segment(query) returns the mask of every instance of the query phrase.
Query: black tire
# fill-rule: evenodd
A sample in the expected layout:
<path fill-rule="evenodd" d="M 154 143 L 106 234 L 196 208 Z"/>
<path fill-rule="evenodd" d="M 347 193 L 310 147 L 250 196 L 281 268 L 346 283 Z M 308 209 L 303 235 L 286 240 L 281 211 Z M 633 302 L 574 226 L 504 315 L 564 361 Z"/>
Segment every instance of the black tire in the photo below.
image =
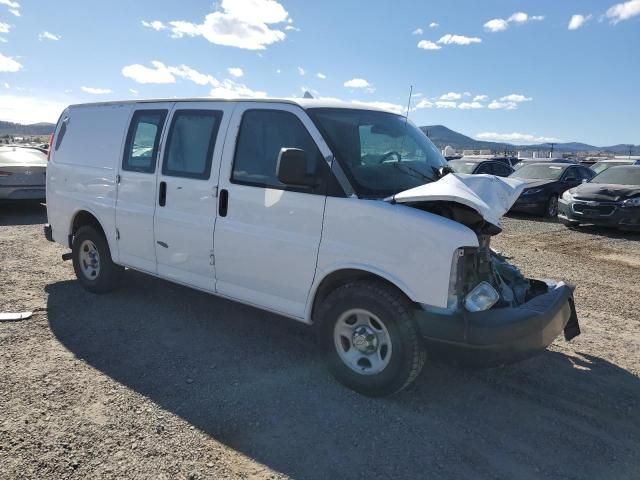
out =
<path fill-rule="evenodd" d="M 381 283 L 373 281 L 361 281 L 343 285 L 332 292 L 319 307 L 316 318 L 319 323 L 319 341 L 325 356 L 330 372 L 343 385 L 363 395 L 374 397 L 386 396 L 398 392 L 408 386 L 419 375 L 426 361 L 426 351 L 412 317 L 413 306 L 401 293 Z M 386 366 L 378 373 L 366 375 L 355 371 L 342 360 L 334 339 L 334 330 L 339 319 L 347 312 L 356 309 L 363 309 L 375 315 L 387 330 L 391 344 L 390 357 Z"/>
<path fill-rule="evenodd" d="M 548 200 L 546 206 L 545 213 L 545 217 L 550 218 L 556 218 L 558 213 L 558 196 L 556 195 L 551 195 Z"/>
<path fill-rule="evenodd" d="M 88 291 L 97 294 L 106 293 L 113 290 L 118 287 L 124 268 L 113 263 L 107 241 L 101 232 L 90 226 L 83 226 L 78 229 L 73 240 L 72 255 L 74 270 L 77 278 L 81 285 Z M 81 247 L 86 247 L 87 242 L 92 242 L 95 246 L 98 254 L 99 262 L 99 269 L 95 270 L 95 276 L 88 275 L 83 268 L 83 261 L 81 257 Z"/>

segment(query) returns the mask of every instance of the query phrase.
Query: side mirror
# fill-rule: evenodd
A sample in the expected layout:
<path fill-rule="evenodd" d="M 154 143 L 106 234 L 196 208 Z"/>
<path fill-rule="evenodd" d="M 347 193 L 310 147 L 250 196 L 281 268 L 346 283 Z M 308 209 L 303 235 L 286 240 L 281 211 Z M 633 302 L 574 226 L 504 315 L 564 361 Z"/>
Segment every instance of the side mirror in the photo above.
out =
<path fill-rule="evenodd" d="M 582 182 L 580 183 L 584 184 L 589 182 L 589 180 L 587 179 L 582 179 Z"/>
<path fill-rule="evenodd" d="M 277 175 L 280 182 L 288 186 L 305 187 L 313 187 L 318 185 L 318 180 L 314 175 L 308 173 L 309 169 L 308 159 L 304 150 L 293 148 L 282 148 L 279 153 L 277 164 Z"/>

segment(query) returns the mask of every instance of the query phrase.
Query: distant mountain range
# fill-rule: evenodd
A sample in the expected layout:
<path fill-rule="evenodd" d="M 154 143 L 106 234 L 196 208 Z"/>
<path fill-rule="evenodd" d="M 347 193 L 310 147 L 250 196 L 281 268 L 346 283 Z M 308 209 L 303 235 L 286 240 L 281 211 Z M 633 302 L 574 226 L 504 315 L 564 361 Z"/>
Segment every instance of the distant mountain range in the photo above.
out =
<path fill-rule="evenodd" d="M 483 141 L 476 140 L 441 125 L 433 125 L 420 127 L 440 149 L 450 146 L 456 149 L 482 149 L 500 151 L 507 149 L 512 151 L 521 150 L 549 150 L 549 144 L 517 145 L 506 143 Z M 37 123 L 29 125 L 0 121 L 0 137 L 6 135 L 50 135 L 55 127 L 53 123 Z M 609 152 L 619 154 L 629 153 L 629 145 L 623 144 L 601 147 L 575 142 L 559 143 L 554 146 L 554 151 L 568 153 L 580 151 Z M 640 152 L 640 146 L 633 146 L 634 153 Z"/>
<path fill-rule="evenodd" d="M 500 151 L 507 149 L 512 151 L 523 150 L 538 150 L 547 151 L 551 148 L 549 144 L 516 145 L 500 142 L 479 141 L 452 130 L 442 125 L 421 126 L 420 127 L 441 150 L 447 146 L 457 149 L 478 149 Z M 577 142 L 571 142 L 567 143 L 556 143 L 554 146 L 554 151 L 568 153 L 581 151 L 598 152 L 609 152 L 619 154 L 624 154 L 629 152 L 629 144 L 623 144 L 601 147 L 591 145 Z M 633 146 L 633 152 L 640 152 L 640 146 Z"/>
<path fill-rule="evenodd" d="M 10 135 L 14 136 L 18 135 L 49 135 L 52 133 L 55 126 L 54 124 L 45 122 L 26 125 L 4 121 L 0 121 L 0 137 L 6 135 Z"/>

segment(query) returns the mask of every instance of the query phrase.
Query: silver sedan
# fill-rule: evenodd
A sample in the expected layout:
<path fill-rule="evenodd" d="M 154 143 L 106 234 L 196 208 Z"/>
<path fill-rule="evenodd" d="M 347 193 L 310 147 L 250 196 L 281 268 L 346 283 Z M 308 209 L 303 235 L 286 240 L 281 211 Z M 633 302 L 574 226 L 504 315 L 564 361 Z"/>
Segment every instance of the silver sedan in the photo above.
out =
<path fill-rule="evenodd" d="M 38 149 L 18 146 L 0 146 L 0 200 L 45 200 L 45 188 L 46 178 L 47 155 Z"/>

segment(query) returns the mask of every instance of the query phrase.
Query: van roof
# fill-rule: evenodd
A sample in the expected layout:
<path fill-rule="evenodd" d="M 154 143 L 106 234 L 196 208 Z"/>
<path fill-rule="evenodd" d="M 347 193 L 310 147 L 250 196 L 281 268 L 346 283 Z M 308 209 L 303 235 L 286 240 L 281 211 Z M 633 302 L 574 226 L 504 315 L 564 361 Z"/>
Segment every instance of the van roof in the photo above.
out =
<path fill-rule="evenodd" d="M 336 99 L 317 99 L 295 98 L 234 98 L 191 97 L 187 98 L 172 98 L 142 99 L 118 101 L 96 102 L 91 103 L 73 104 L 69 106 L 74 108 L 88 106 L 116 105 L 135 104 L 161 103 L 176 102 L 243 102 L 275 103 L 295 105 L 299 106 L 304 109 L 317 108 L 341 108 L 378 111 L 393 113 L 397 113 L 385 108 L 367 103 L 351 102 L 347 102 Z"/>

